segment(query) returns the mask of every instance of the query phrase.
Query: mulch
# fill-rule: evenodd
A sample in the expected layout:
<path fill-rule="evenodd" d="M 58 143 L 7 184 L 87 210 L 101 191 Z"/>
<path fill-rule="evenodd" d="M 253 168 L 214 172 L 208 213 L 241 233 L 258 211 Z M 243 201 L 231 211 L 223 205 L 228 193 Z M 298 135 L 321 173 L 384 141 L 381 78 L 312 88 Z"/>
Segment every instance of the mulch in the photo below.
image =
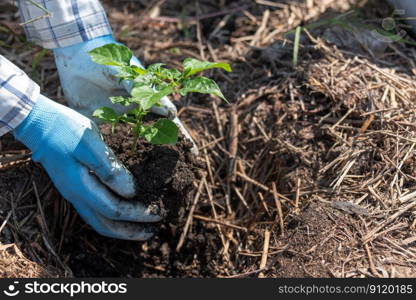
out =
<path fill-rule="evenodd" d="M 243 0 L 191 1 L 185 7 L 181 1 L 114 1 L 104 0 L 116 37 L 134 50 L 136 55 L 147 64 L 161 62 L 176 68 L 185 57 L 232 63 L 233 72 L 209 71 L 208 75 L 216 79 L 231 105 L 209 96 L 196 94 L 174 99 L 180 116 L 198 145 L 205 170 L 194 183 L 194 197 L 180 213 L 179 220 L 161 223 L 159 235 L 144 243 L 119 241 L 100 237 L 80 219 L 72 207 L 61 198 L 41 168 L 30 161 L 29 153 L 9 135 L 0 140 L 0 222 L 0 247 L 15 245 L 30 263 L 51 276 L 193 277 L 412 277 L 416 275 L 416 182 L 415 137 L 416 53 L 412 43 L 386 41 L 375 29 L 392 10 L 382 1 L 322 1 L 310 0 L 288 1 Z M 44 94 L 65 104 L 51 52 L 26 42 L 11 5 L 5 3 L 0 5 L 0 54 L 5 55 L 39 82 Z M 298 44 L 292 30 L 303 25 Z M 11 269 L 1 276 L 12 277 L 21 272 Z M 46 276 L 35 272 L 31 276 Z"/>

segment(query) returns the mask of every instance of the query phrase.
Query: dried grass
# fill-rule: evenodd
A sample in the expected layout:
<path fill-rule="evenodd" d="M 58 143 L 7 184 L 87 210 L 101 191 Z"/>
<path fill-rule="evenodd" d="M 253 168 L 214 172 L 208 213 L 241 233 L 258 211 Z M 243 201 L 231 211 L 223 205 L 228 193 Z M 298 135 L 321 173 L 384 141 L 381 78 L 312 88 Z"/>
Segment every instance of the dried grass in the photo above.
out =
<path fill-rule="evenodd" d="M 214 61 L 226 60 L 233 63 L 234 73 L 213 73 L 233 105 L 228 106 L 205 96 L 188 97 L 177 102 L 181 119 L 186 123 L 199 146 L 201 158 L 206 163 L 206 173 L 196 185 L 198 192 L 188 211 L 188 217 L 177 244 L 177 252 L 198 224 L 216 230 L 216 248 L 208 267 L 212 276 L 225 277 L 329 276 L 340 277 L 408 277 L 416 275 L 416 163 L 414 153 L 415 141 L 415 49 L 399 43 L 387 45 L 381 56 L 366 48 L 355 52 L 327 42 L 321 29 L 308 31 L 301 36 L 297 68 L 292 67 L 293 46 L 290 40 L 284 41 L 284 33 L 300 25 L 317 20 L 329 12 L 345 13 L 355 3 L 371 16 L 380 12 L 366 8 L 367 1 L 264 1 L 256 0 L 226 6 L 222 0 L 214 12 L 202 0 L 198 8 L 190 7 L 188 13 L 205 17 L 183 25 L 178 18 L 155 16 L 139 20 L 127 10 L 131 3 L 124 3 L 126 9 L 110 8 L 110 17 L 116 33 L 147 62 L 163 61 L 174 66 L 184 57 L 202 58 Z M 8 16 L 1 16 L 0 26 L 9 27 L 6 36 L 14 48 L 2 48 L 0 53 L 5 54 L 27 70 L 30 60 L 40 49 L 25 50 L 17 38 L 13 23 Z M 38 68 L 39 78 L 50 95 L 62 99 L 51 56 L 47 54 Z M 65 227 L 73 227 L 74 219 L 66 207 L 56 210 L 56 217 L 65 221 Z M 63 273 L 69 274 L 51 249 L 41 246 Z M 178 11 L 178 4 L 174 1 L 159 4 L 165 11 Z M 202 30 L 209 25 L 212 30 L 210 36 Z M 156 4 L 152 2 L 146 9 L 152 12 Z M 183 39 L 182 34 L 190 34 L 194 39 Z"/>

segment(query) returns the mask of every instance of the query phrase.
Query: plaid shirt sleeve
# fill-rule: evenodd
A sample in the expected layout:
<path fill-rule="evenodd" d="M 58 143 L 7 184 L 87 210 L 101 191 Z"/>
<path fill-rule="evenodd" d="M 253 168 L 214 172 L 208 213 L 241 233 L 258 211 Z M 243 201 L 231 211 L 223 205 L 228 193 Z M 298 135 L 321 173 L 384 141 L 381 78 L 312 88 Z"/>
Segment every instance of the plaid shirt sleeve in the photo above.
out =
<path fill-rule="evenodd" d="M 112 33 L 106 14 L 102 6 L 98 0 L 32 0 L 40 6 L 47 10 L 51 15 L 50 17 L 42 18 L 46 12 L 27 0 L 18 0 L 21 19 L 25 24 L 24 28 L 27 38 L 45 48 L 51 49 L 64 47 L 90 40 L 96 37 L 107 35 Z"/>
<path fill-rule="evenodd" d="M 107 17 L 103 8 L 98 0 L 33 0 L 40 6 L 44 8 L 51 13 L 51 17 L 41 18 L 46 12 L 27 0 L 18 0 L 20 15 L 24 24 L 27 39 L 49 49 L 64 47 L 90 40 L 96 37 L 111 34 L 111 29 Z M 25 73 L 4 57 L 0 55 L 0 136 L 16 128 L 26 117 L 30 112 L 40 94 L 39 86 L 28 77 Z"/>
<path fill-rule="evenodd" d="M 0 55 L 0 136 L 16 128 L 25 118 L 29 114 L 39 95 L 39 86 L 35 83 L 21 70 L 4 57 Z"/>

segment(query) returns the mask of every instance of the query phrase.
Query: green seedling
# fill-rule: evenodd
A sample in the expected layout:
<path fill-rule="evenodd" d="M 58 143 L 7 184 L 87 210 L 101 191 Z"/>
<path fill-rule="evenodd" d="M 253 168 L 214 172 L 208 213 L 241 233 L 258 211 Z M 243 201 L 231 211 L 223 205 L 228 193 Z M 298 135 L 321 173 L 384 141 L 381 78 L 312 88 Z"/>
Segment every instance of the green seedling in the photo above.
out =
<path fill-rule="evenodd" d="M 230 72 L 232 67 L 226 63 L 212 63 L 189 58 L 185 59 L 183 63 L 183 71 L 167 68 L 161 62 L 149 66 L 145 69 L 130 63 L 133 54 L 131 50 L 125 46 L 117 44 L 109 44 L 94 49 L 88 53 L 94 62 L 101 65 L 113 66 L 117 68 L 119 81 L 128 80 L 133 84 L 129 97 L 118 96 L 109 98 L 114 103 L 133 107 L 127 113 L 119 114 L 109 107 L 98 108 L 92 115 L 104 122 L 112 124 L 113 131 L 118 122 L 128 124 L 132 128 L 135 138 L 134 149 L 139 139 L 143 138 L 153 144 L 175 144 L 178 139 L 178 128 L 174 122 L 168 119 L 162 118 L 150 124 L 144 124 L 143 120 L 153 106 L 160 106 L 160 100 L 164 97 L 173 94 L 179 94 L 184 96 L 191 92 L 210 94 L 221 98 L 227 101 L 216 82 L 206 77 L 195 75 L 205 70 L 218 68 Z"/>

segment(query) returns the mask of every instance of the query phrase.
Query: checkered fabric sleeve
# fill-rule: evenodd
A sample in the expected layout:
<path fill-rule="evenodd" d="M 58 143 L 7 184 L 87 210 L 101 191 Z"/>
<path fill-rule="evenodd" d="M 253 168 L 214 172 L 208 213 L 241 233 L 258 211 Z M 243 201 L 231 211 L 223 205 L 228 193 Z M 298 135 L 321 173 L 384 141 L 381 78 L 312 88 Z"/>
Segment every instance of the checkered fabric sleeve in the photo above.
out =
<path fill-rule="evenodd" d="M 32 41 L 45 48 L 51 49 L 69 46 L 101 36 L 111 34 L 111 29 L 105 12 L 99 0 L 18 0 L 20 14 L 28 40 Z M 25 118 L 30 112 L 39 95 L 39 86 L 34 82 L 20 69 L 4 57 L 0 55 L 0 136 L 16 128 Z M 51 15 L 45 18 L 46 11 Z"/>
<path fill-rule="evenodd" d="M 4 57 L 0 55 L 0 136 L 16 128 L 25 118 L 31 110 L 39 95 L 39 86 L 30 79 L 24 72 Z"/>
<path fill-rule="evenodd" d="M 87 41 L 99 36 L 108 35 L 112 33 L 106 14 L 102 6 L 98 0 L 18 0 L 20 15 L 23 23 L 25 23 L 24 27 L 27 38 L 45 48 L 51 49 L 64 47 Z M 45 17 L 46 11 L 50 13 L 51 17 Z"/>

